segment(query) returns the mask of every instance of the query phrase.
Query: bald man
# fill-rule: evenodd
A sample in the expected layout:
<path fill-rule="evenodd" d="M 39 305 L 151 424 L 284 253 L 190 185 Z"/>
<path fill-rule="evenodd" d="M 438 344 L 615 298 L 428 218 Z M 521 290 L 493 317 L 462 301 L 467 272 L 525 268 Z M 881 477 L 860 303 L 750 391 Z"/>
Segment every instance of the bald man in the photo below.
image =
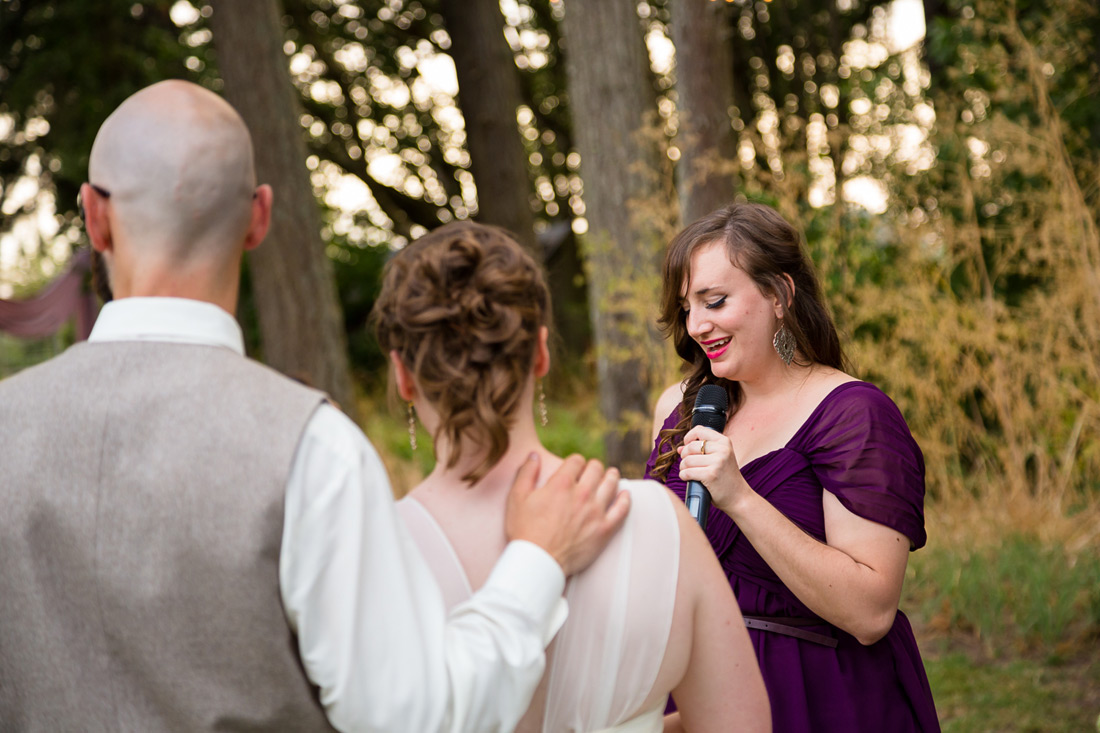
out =
<path fill-rule="evenodd" d="M 171 80 L 149 87 L 124 102 L 98 131 L 83 195 L 89 239 L 104 256 L 116 300 L 104 307 L 88 342 L 0 383 L 0 720 L 4 730 L 80 731 L 321 730 L 508 730 L 521 718 L 543 669 L 545 647 L 564 619 L 563 578 L 591 561 L 621 523 L 628 507 L 615 493 L 616 474 L 575 458 L 536 490 L 537 463 L 526 464 L 512 492 L 507 531 L 513 542 L 475 598 L 446 618 L 439 590 L 397 518 L 384 468 L 361 431 L 319 394 L 243 357 L 241 330 L 234 320 L 242 253 L 261 244 L 273 206 L 270 186 L 256 186 L 250 138 L 238 114 L 218 96 L 195 85 Z"/>

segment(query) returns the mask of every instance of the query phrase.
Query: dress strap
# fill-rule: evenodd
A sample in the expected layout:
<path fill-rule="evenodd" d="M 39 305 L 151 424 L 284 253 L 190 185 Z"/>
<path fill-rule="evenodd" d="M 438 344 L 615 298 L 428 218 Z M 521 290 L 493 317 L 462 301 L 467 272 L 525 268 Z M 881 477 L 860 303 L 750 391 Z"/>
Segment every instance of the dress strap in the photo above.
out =
<path fill-rule="evenodd" d="M 442 592 L 444 603 L 448 611 L 457 605 L 466 601 L 474 594 L 457 554 L 441 527 L 425 506 L 410 494 L 396 503 L 397 510 L 423 557 L 431 569 Z"/>

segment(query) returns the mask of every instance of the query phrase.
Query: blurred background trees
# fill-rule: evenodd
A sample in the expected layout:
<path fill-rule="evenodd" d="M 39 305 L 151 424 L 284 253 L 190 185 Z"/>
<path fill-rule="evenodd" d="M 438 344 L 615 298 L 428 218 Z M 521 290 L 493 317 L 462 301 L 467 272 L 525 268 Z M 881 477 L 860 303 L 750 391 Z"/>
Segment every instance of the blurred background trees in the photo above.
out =
<path fill-rule="evenodd" d="M 803 227 L 860 376 L 876 381 L 900 402 L 927 451 L 933 492 L 976 496 L 996 485 L 1065 515 L 1096 491 L 1099 471 L 1097 151 L 1100 11 L 1089 0 L 862 0 L 606 1 L 578 0 L 282 0 L 266 72 L 246 48 L 261 35 L 260 25 L 220 26 L 235 10 L 193 0 L 66 2 L 4 0 L 0 10 L 0 298 L 30 293 L 59 271 L 82 238 L 74 199 L 96 127 L 126 95 L 158 79 L 183 76 L 227 95 L 254 125 L 260 161 L 281 147 L 284 173 L 260 166 L 284 196 L 282 242 L 251 258 L 241 311 L 251 352 L 333 391 L 351 405 L 346 351 L 355 383 L 370 392 L 383 382 L 384 362 L 364 326 L 388 252 L 445 221 L 469 217 L 507 227 L 546 264 L 553 287 L 561 366 L 550 387 L 563 401 L 597 395 L 607 458 L 634 472 L 648 451 L 644 430 L 653 395 L 676 377 L 675 362 L 653 330 L 660 249 L 678 227 L 736 195 L 770 202 Z M 261 108 L 259 79 L 280 60 L 296 98 Z"/>

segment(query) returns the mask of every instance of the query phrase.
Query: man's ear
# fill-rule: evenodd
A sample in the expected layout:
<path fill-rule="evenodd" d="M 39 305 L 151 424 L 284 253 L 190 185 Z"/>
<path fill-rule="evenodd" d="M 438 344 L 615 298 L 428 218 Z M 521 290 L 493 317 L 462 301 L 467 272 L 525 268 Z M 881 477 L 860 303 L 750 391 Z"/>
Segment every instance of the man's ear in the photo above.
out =
<path fill-rule="evenodd" d="M 534 366 L 534 373 L 537 378 L 542 378 L 549 372 L 550 366 L 550 356 L 548 344 L 548 339 L 549 331 L 547 326 L 540 326 L 536 348 Z"/>
<path fill-rule="evenodd" d="M 414 379 L 411 373 L 404 364 L 396 350 L 390 350 L 389 355 L 394 377 L 398 393 L 402 400 L 410 402 L 417 396 L 417 392 Z"/>
<path fill-rule="evenodd" d="M 113 241 L 108 210 L 107 200 L 88 183 L 83 183 L 80 188 L 80 194 L 86 231 L 92 246 L 97 252 L 106 253 L 113 251 Z"/>
<path fill-rule="evenodd" d="M 269 230 L 273 198 L 273 192 L 271 186 L 267 184 L 262 184 L 255 189 L 251 206 L 251 217 L 244 244 L 245 251 L 254 249 L 260 245 Z"/>

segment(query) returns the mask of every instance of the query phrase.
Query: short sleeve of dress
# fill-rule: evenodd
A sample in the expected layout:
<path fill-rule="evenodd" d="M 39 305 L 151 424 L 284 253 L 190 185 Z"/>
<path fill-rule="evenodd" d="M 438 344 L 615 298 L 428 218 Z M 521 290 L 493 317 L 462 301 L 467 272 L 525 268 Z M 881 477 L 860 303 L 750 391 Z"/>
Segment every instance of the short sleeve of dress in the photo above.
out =
<path fill-rule="evenodd" d="M 841 386 L 822 404 L 802 447 L 824 489 L 834 494 L 847 509 L 859 516 L 895 529 L 908 537 L 914 550 L 926 543 L 923 508 L 925 488 L 925 470 L 923 456 L 899 410 L 890 398 L 874 386 L 863 382 L 851 382 Z"/>

